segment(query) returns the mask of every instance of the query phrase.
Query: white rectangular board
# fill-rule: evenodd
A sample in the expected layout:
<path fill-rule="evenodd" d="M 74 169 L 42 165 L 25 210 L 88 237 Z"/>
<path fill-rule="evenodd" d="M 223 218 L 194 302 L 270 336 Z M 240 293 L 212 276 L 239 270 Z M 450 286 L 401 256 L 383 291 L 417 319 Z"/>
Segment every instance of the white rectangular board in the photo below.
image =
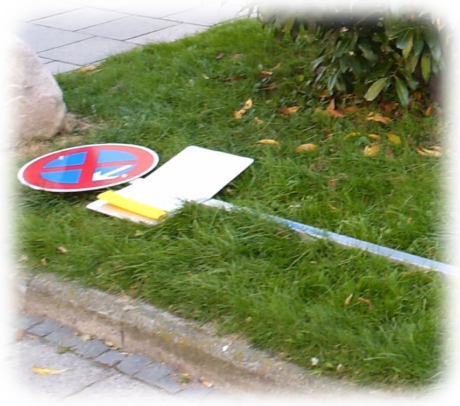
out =
<path fill-rule="evenodd" d="M 253 159 L 194 146 L 186 148 L 148 176 L 134 181 L 128 186 L 115 192 L 120 195 L 140 203 L 169 212 L 173 211 L 181 207 L 185 201 L 203 202 L 211 198 L 248 167 L 253 163 Z M 100 200 L 88 204 L 87 208 L 109 215 L 134 221 L 143 221 L 153 225 L 158 222 L 116 207 Z"/>

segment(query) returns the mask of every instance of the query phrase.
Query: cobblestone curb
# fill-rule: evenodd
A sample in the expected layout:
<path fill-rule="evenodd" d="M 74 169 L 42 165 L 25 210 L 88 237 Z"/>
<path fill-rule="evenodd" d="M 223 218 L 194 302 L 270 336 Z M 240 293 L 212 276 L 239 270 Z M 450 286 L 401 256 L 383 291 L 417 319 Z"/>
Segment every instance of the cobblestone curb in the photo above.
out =
<path fill-rule="evenodd" d="M 32 330 L 33 334 L 46 336 L 51 340 L 63 340 L 61 346 L 70 347 L 83 356 L 95 357 L 96 361 L 120 368 L 132 368 L 119 351 L 110 349 L 104 342 L 108 341 L 125 352 L 137 354 L 168 365 L 187 374 L 197 380 L 212 382 L 223 388 L 239 389 L 243 392 L 261 391 L 278 393 L 330 395 L 354 391 L 353 386 L 312 377 L 299 367 L 282 361 L 252 348 L 246 343 L 234 337 L 218 337 L 210 326 L 204 327 L 192 322 L 184 320 L 128 297 L 120 297 L 93 289 L 86 289 L 74 282 L 67 281 L 50 274 L 35 274 L 24 273 L 16 281 L 18 306 L 27 313 L 36 316 L 49 318 L 65 326 L 56 329 L 56 323 L 51 322 L 38 325 Z M 166 375 L 161 378 L 154 370 L 163 370 L 158 365 L 150 364 L 149 369 L 144 365 L 137 371 L 132 370 L 133 375 L 142 380 L 153 379 L 166 388 L 178 388 Z M 96 337 L 101 341 L 80 342 L 69 333 L 69 328 Z"/>

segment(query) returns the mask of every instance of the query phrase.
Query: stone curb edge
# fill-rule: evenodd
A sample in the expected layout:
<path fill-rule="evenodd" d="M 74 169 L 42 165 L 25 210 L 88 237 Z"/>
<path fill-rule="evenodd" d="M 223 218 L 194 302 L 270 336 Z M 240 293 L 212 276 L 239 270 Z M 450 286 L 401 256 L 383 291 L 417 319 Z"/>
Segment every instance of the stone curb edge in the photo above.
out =
<path fill-rule="evenodd" d="M 89 334 L 99 339 L 109 341 L 124 351 L 141 354 L 172 366 L 200 379 L 214 382 L 222 388 L 239 388 L 244 392 L 257 390 L 268 391 L 306 393 L 330 391 L 330 386 L 320 378 L 310 376 L 301 368 L 270 356 L 262 351 L 254 349 L 235 337 L 217 337 L 212 327 L 203 327 L 191 321 L 185 320 L 129 297 L 117 296 L 90 288 L 85 288 L 75 282 L 66 280 L 51 274 L 36 274 L 21 272 L 16 279 L 15 288 L 16 306 L 33 316 L 50 318 L 83 334 Z"/>

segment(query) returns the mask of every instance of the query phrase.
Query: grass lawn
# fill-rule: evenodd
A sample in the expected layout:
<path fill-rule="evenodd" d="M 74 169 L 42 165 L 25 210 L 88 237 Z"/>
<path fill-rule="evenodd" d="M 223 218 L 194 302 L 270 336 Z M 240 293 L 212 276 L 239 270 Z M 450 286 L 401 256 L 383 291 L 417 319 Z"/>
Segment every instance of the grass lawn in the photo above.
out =
<path fill-rule="evenodd" d="M 422 144 L 427 146 L 441 143 L 443 121 L 414 104 L 410 111 L 389 107 L 392 103 L 365 106 L 359 103 L 339 114 L 347 106 L 337 104 L 333 113 L 327 110 L 330 100 L 316 97 L 306 84 L 311 51 L 307 44 L 275 43 L 256 22 L 244 19 L 171 44 L 156 44 L 108 59 L 93 72 L 63 74 L 58 77 L 69 111 L 96 125 L 92 128 L 40 144 L 41 153 L 76 145 L 111 142 L 140 144 L 157 151 L 163 164 L 190 144 L 254 158 L 254 164 L 215 197 L 228 202 L 436 260 L 445 261 L 443 221 L 442 159 L 419 155 L 413 147 Z M 363 384 L 420 387 L 435 383 L 442 371 L 445 314 L 441 300 L 444 295 L 444 279 L 436 272 L 423 272 L 322 241 L 303 242 L 296 234 L 255 214 L 226 212 L 188 203 L 181 212 L 153 228 L 108 217 L 84 208 L 99 192 L 56 194 L 18 186 L 16 200 L 21 210 L 16 222 L 18 254 L 28 269 L 61 274 L 91 286 L 131 295 L 183 316 L 204 322 L 215 321 L 223 332 L 240 332 L 258 346 L 319 374 L 327 374 Z M 18 167 L 39 154 L 30 148 L 17 160 Z M 253 104 L 239 119 L 231 115 L 251 99 Z M 311 152 L 295 152 L 298 145 L 312 143 L 318 147 Z M 365 147 L 379 145 L 380 151 L 371 157 L 364 153 Z M 370 121 L 369 117 L 391 117 L 390 122 Z M 263 139 L 277 140 L 278 145 L 258 144 Z M 300 107 L 282 115 L 282 107 Z M 396 134 L 401 143 L 386 134 Z"/>

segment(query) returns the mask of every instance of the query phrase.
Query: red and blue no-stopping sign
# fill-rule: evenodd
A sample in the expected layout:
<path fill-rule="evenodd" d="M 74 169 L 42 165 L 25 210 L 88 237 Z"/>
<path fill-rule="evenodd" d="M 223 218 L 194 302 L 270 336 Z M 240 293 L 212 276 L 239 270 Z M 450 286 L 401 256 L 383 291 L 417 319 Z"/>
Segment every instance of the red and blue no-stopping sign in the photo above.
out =
<path fill-rule="evenodd" d="M 69 148 L 50 153 L 37 158 L 26 164 L 19 170 L 18 178 L 21 183 L 34 189 L 57 192 L 74 192 L 94 190 L 124 183 L 137 178 L 151 171 L 159 163 L 159 158 L 156 152 L 144 147 L 127 144 L 95 144 Z"/>

